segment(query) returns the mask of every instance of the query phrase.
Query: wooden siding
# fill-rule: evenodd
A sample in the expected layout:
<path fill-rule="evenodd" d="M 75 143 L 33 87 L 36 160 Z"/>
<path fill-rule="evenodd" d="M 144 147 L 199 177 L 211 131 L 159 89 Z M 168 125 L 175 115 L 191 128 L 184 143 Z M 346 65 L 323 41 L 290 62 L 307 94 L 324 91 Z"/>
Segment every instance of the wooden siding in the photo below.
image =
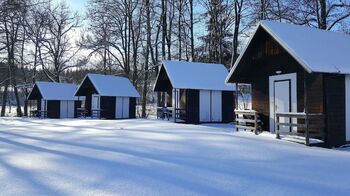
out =
<path fill-rule="evenodd" d="M 252 108 L 258 112 L 263 123 L 263 130 L 269 130 L 269 76 L 276 75 L 276 71 L 280 71 L 284 74 L 293 73 L 297 73 L 297 112 L 305 112 L 304 101 L 307 96 L 307 106 L 306 110 L 310 113 L 322 113 L 326 114 L 326 122 L 327 142 L 329 146 L 338 146 L 345 143 L 346 124 L 345 121 L 345 76 L 339 74 L 307 73 L 302 66 L 267 33 L 264 29 L 260 28 L 254 36 L 249 46 L 243 55 L 242 60 L 229 80 L 230 82 L 247 83 L 252 84 Z M 306 82 L 306 95 L 304 92 L 304 85 Z"/>
<path fill-rule="evenodd" d="M 52 118 L 56 119 L 60 118 L 60 101 L 58 100 L 48 100 L 47 103 L 47 116 L 48 118 Z"/>
<path fill-rule="evenodd" d="M 77 112 L 77 108 L 81 108 L 82 101 L 78 100 L 76 101 L 74 101 L 74 118 L 77 118 L 78 116 Z"/>
<path fill-rule="evenodd" d="M 186 118 L 186 123 L 197 124 L 199 123 L 199 90 L 197 90 L 187 89 L 186 92 L 186 114 L 187 120 Z"/>
<path fill-rule="evenodd" d="M 101 113 L 101 117 L 107 119 L 115 119 L 116 117 L 116 109 L 116 97 L 108 96 L 101 96 L 100 103 L 100 107 L 102 111 Z"/>
<path fill-rule="evenodd" d="M 263 29 L 258 29 L 259 33 L 255 35 L 249 47 L 243 57 L 241 62 L 234 75 L 230 79 L 231 82 L 235 82 L 250 83 L 252 86 L 252 109 L 257 110 L 263 123 L 262 130 L 269 130 L 269 118 L 270 114 L 269 95 L 269 76 L 276 75 L 276 71 L 281 71 L 283 74 L 296 73 L 297 77 L 297 112 L 304 112 L 304 80 L 305 72 L 302 66 L 267 33 Z M 308 94 L 309 104 L 309 112 L 316 112 L 318 113 L 323 111 L 323 83 L 322 74 L 306 74 L 307 78 L 307 85 L 310 92 Z"/>
<path fill-rule="evenodd" d="M 41 99 L 40 99 L 35 100 L 37 101 L 37 110 L 41 110 Z"/>
<path fill-rule="evenodd" d="M 170 90 L 168 89 L 172 89 L 172 86 L 169 78 L 164 67 L 162 66 L 160 70 L 159 75 L 155 83 L 155 86 L 154 91 L 157 92 L 166 92 Z"/>
<path fill-rule="evenodd" d="M 234 93 L 231 91 L 222 91 L 222 122 L 226 123 L 233 122 L 235 119 L 234 111 L 235 105 Z"/>
<path fill-rule="evenodd" d="M 42 96 L 39 89 L 37 85 L 35 84 L 31 92 L 30 91 L 30 95 L 28 96 L 27 100 L 35 100 L 42 99 Z"/>
<path fill-rule="evenodd" d="M 136 98 L 134 97 L 130 97 L 129 100 L 129 118 L 134 119 L 132 118 L 136 118 Z"/>
<path fill-rule="evenodd" d="M 337 74 L 324 74 L 324 82 L 325 104 L 326 115 L 327 121 L 326 119 L 327 135 L 327 142 L 329 146 L 339 146 L 346 143 L 345 142 L 346 125 L 345 120 L 345 76 Z"/>
<path fill-rule="evenodd" d="M 92 94 L 97 94 L 97 91 L 88 77 L 86 77 L 82 84 L 80 86 L 76 94 L 76 96 L 85 96 L 85 108 L 88 112 L 87 116 L 91 116 L 91 104 Z"/>

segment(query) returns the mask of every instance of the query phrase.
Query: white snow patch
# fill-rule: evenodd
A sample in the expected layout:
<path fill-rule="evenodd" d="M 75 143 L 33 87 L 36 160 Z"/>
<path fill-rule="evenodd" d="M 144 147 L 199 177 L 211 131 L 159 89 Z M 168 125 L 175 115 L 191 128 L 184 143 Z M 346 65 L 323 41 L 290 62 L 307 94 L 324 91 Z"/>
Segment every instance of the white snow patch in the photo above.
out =
<path fill-rule="evenodd" d="M 312 147 L 274 139 L 271 134 L 254 135 L 248 132 L 234 132 L 233 124 L 211 124 L 195 125 L 177 124 L 165 121 L 135 119 L 131 120 L 82 120 L 72 119 L 58 120 L 44 119 L 0 118 L 0 173 L 1 195 L 302 195 L 347 195 L 350 191 L 349 183 L 350 169 L 350 152 Z"/>
<path fill-rule="evenodd" d="M 92 74 L 87 74 L 87 75 L 83 80 L 81 84 L 87 79 L 88 77 L 98 92 L 99 95 L 103 96 L 107 96 L 128 97 L 140 97 L 140 96 L 136 89 L 132 84 L 128 78 L 117 76 L 112 75 Z"/>
<path fill-rule="evenodd" d="M 229 84 L 225 84 L 225 79 L 228 73 L 228 71 L 223 64 L 199 63 L 200 62 L 173 61 L 165 60 L 167 61 L 163 61 L 163 65 L 162 65 L 165 69 L 170 80 L 171 84 L 173 88 L 182 89 L 191 89 L 212 90 L 233 91 L 235 87 Z"/>

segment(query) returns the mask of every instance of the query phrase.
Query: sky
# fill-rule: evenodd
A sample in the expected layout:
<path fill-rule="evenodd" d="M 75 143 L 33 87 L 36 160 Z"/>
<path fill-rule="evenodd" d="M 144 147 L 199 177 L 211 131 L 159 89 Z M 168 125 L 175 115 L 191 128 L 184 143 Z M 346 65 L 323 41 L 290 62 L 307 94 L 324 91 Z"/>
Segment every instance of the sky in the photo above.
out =
<path fill-rule="evenodd" d="M 87 5 L 88 0 L 66 0 L 66 1 L 70 6 L 70 7 L 76 11 L 77 11 L 81 14 L 84 14 L 79 12 L 84 12 L 86 8 L 86 3 Z"/>

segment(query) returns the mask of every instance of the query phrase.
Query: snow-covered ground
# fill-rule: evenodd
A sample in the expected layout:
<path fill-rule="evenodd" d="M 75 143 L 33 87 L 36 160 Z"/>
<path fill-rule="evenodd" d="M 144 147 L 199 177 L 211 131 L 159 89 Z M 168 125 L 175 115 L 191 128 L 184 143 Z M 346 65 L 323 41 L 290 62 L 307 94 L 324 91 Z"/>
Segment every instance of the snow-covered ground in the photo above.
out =
<path fill-rule="evenodd" d="M 163 121 L 138 119 L 134 120 L 107 121 L 99 120 L 42 120 L 4 118 L 0 120 L 0 195 L 301 195 L 350 195 L 350 152 L 345 151 L 312 147 L 274 139 L 266 134 L 256 136 L 247 132 L 233 132 L 233 125 L 186 125 Z"/>

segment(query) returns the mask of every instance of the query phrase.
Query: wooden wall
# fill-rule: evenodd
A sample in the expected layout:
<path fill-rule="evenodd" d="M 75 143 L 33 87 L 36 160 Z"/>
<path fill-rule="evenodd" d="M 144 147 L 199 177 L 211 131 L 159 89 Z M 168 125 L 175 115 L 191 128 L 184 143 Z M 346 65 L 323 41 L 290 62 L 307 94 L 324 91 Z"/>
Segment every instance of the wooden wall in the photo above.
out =
<path fill-rule="evenodd" d="M 196 90 L 188 89 L 184 92 L 186 92 L 186 109 L 187 121 L 186 123 L 194 124 L 198 124 L 199 122 L 199 90 Z"/>
<path fill-rule="evenodd" d="M 304 68 L 271 36 L 262 29 L 259 29 L 257 34 L 253 38 L 242 59 L 240 64 L 237 68 L 235 74 L 230 79 L 231 82 L 239 82 L 252 84 L 252 108 L 258 111 L 261 119 L 264 123 L 263 130 L 269 130 L 269 81 L 269 76 L 276 75 L 276 71 L 281 71 L 281 74 L 296 73 L 297 75 L 297 112 L 304 112 L 304 77 L 307 76 L 306 82 L 308 87 L 309 112 L 319 113 L 324 111 L 323 88 L 323 78 L 322 74 L 314 73 L 316 74 L 310 74 L 306 73 Z"/>
<path fill-rule="evenodd" d="M 258 111 L 264 124 L 263 129 L 269 131 L 269 76 L 276 75 L 276 71 L 282 71 L 282 74 L 293 73 L 297 73 L 297 112 L 304 112 L 304 102 L 305 94 L 307 97 L 307 111 L 311 113 L 326 113 L 327 140 L 329 146 L 337 146 L 345 143 L 346 126 L 345 119 L 345 76 L 338 74 L 306 73 L 305 69 L 264 30 L 260 28 L 255 35 L 252 40 L 235 72 L 232 76 L 229 81 L 234 82 L 248 83 L 252 84 L 252 105 L 253 109 Z M 307 93 L 304 93 L 304 81 L 306 79 Z"/>
<path fill-rule="evenodd" d="M 129 100 L 129 118 L 134 119 L 132 118 L 136 118 L 136 98 L 134 97 L 130 97 Z"/>
<path fill-rule="evenodd" d="M 345 143 L 346 132 L 345 113 L 345 76 L 338 74 L 324 74 L 324 87 L 325 101 L 324 105 L 327 118 L 326 122 L 327 132 L 327 142 L 329 146 L 339 146 Z"/>
<path fill-rule="evenodd" d="M 52 118 L 56 119 L 60 118 L 60 100 L 48 100 L 47 103 L 47 116 L 48 118 Z"/>
<path fill-rule="evenodd" d="M 82 84 L 80 86 L 76 94 L 76 96 L 85 96 L 85 108 L 88 111 L 87 116 L 91 116 L 91 104 L 92 94 L 97 94 L 97 91 L 88 77 L 86 77 Z"/>
<path fill-rule="evenodd" d="M 78 100 L 74 101 L 74 118 L 77 118 L 78 117 L 77 110 L 79 108 L 81 108 L 82 101 Z"/>
<path fill-rule="evenodd" d="M 222 91 L 222 122 L 225 123 L 233 122 L 235 119 L 234 110 L 235 106 L 235 102 L 234 93 L 231 91 Z"/>
<path fill-rule="evenodd" d="M 101 113 L 101 117 L 107 119 L 116 119 L 116 97 L 112 96 L 101 96 L 100 103 L 100 107 L 102 111 Z"/>

